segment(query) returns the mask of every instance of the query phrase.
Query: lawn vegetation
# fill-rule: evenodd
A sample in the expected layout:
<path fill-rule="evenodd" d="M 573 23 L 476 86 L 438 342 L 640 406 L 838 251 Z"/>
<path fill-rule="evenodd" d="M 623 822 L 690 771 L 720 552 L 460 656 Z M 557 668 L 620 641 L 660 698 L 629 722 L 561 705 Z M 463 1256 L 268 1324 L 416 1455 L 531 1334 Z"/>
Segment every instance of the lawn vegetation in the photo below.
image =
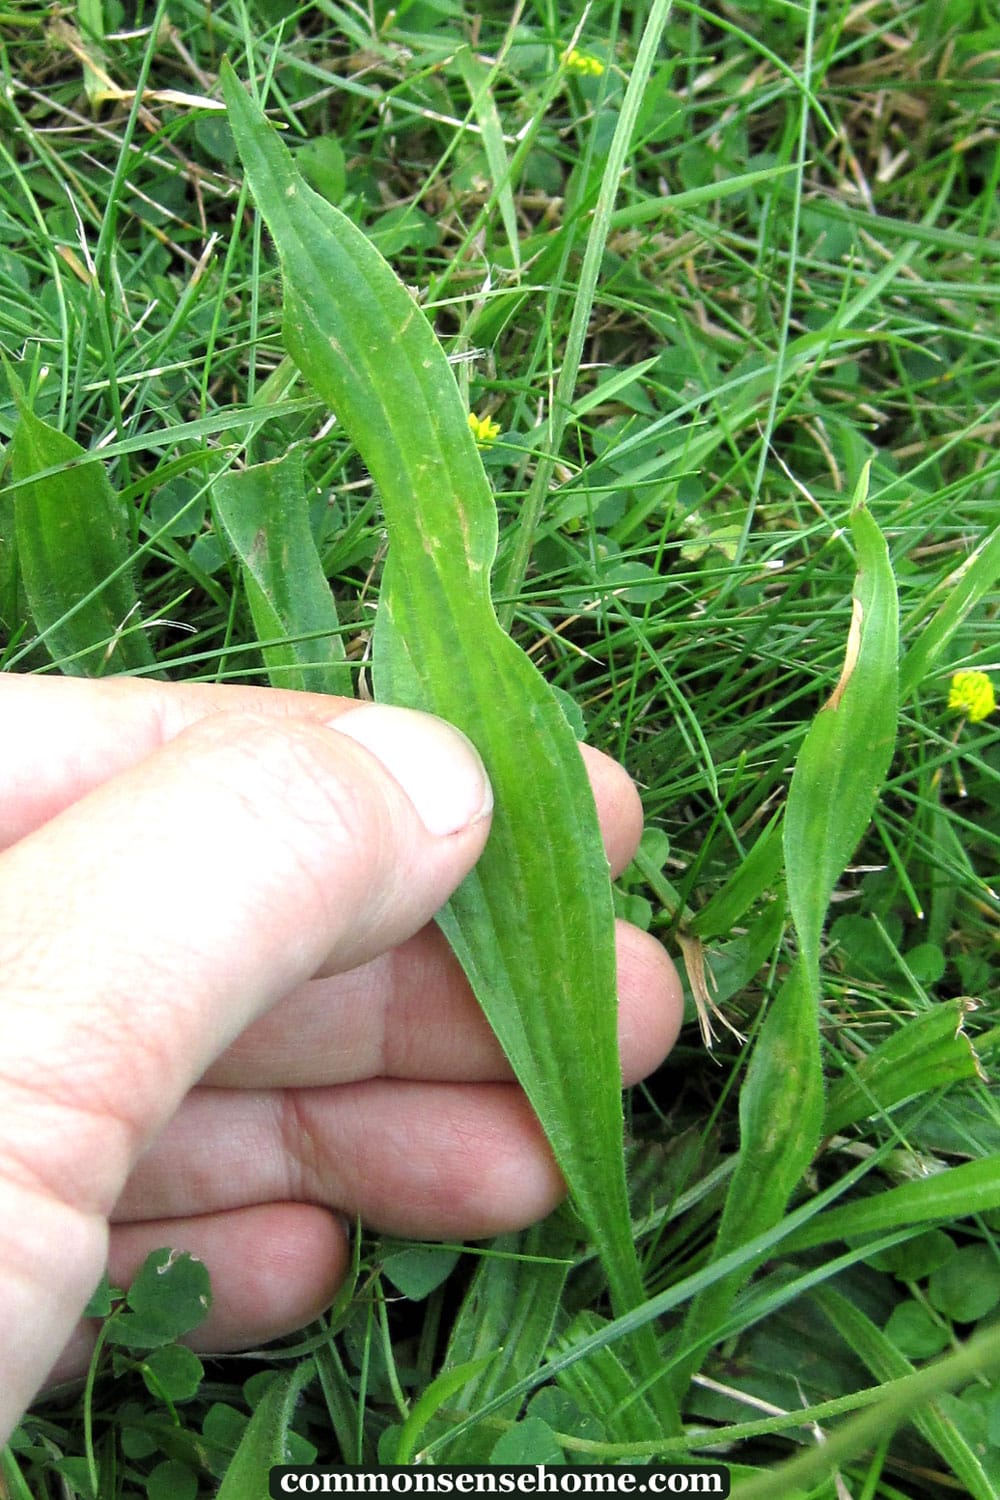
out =
<path fill-rule="evenodd" d="M 0 10 L 0 435 L 7 451 L 0 508 L 0 641 L 5 671 L 142 674 L 364 693 L 387 542 L 381 501 L 350 437 L 285 355 L 278 257 L 250 195 L 221 97 L 222 58 L 253 86 L 311 188 L 364 231 L 426 310 L 457 378 L 500 514 L 492 593 L 501 621 L 555 689 L 576 731 L 626 763 L 641 786 L 649 827 L 615 895 L 618 912 L 661 936 L 685 971 L 689 1023 L 670 1062 L 626 1100 L 628 1182 L 645 1302 L 680 1423 L 669 1432 L 635 1384 L 630 1337 L 595 1253 L 566 1209 L 523 1234 L 472 1247 L 411 1245 L 360 1235 L 351 1283 L 321 1323 L 248 1360 L 202 1361 L 178 1344 L 205 1290 L 189 1260 L 93 1307 L 109 1319 L 88 1386 L 37 1406 L 0 1460 L 0 1493 L 189 1500 L 256 1493 L 269 1462 L 727 1462 L 744 1497 L 1000 1495 L 1000 1104 L 990 1079 L 998 1046 L 1000 738 L 992 693 L 1000 671 L 999 21 L 992 0 L 595 4 L 319 3 L 80 0 L 71 10 L 17 2 Z M 280 484 L 252 498 L 293 549 L 296 585 L 252 541 L 232 485 L 246 468 L 282 459 Z"/>

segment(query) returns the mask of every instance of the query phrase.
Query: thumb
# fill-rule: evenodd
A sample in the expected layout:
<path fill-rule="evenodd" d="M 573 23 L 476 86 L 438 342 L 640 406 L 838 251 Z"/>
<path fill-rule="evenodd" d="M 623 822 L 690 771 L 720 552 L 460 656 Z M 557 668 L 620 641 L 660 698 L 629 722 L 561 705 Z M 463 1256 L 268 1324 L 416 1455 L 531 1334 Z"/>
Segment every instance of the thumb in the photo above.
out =
<path fill-rule="evenodd" d="M 107 1217 L 134 1161 L 208 1065 L 254 1017 L 316 972 L 351 968 L 408 937 L 427 921 L 473 865 L 486 841 L 491 795 L 483 765 L 464 735 L 428 715 L 373 704 L 351 710 L 331 723 L 222 713 L 200 720 L 133 768 L 112 779 L 0 855 L 0 1235 L 0 1317 L 12 1334 L 0 1355 L 0 1432 L 17 1415 L 58 1353 L 104 1267 Z"/>

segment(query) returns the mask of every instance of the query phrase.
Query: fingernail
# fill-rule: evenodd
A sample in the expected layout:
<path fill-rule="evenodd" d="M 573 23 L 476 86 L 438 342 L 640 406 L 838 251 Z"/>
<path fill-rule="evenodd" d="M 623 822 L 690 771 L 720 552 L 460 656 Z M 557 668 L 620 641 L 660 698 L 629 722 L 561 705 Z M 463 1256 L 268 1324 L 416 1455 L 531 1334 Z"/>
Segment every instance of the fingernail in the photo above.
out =
<path fill-rule="evenodd" d="M 493 807 L 493 794 L 484 765 L 472 742 L 459 730 L 432 715 L 408 709 L 376 704 L 352 709 L 331 722 L 331 727 L 362 745 L 376 757 L 407 794 L 428 831 L 435 836 L 448 836 L 487 816 Z"/>

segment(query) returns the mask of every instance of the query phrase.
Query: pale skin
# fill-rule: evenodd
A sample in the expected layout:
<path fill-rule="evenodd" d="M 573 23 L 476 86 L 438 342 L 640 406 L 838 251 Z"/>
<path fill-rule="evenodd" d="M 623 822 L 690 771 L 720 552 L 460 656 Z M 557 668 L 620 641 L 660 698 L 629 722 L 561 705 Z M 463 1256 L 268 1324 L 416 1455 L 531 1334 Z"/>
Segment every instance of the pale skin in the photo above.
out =
<path fill-rule="evenodd" d="M 113 1284 L 127 1284 L 149 1251 L 168 1244 L 204 1258 L 213 1280 L 214 1308 L 191 1342 L 210 1352 L 250 1347 L 303 1325 L 328 1305 L 347 1270 L 351 1222 L 403 1236 L 474 1239 L 532 1223 L 552 1208 L 565 1191 L 538 1127 L 431 916 L 477 860 L 490 830 L 490 794 L 476 755 L 451 728 L 422 714 L 264 689 L 0 675 L 0 1328 L 0 1441 L 42 1386 L 83 1372 L 94 1332 L 79 1316 L 107 1263 Z M 622 923 L 618 933 L 621 1058 L 626 1083 L 647 1075 L 670 1050 L 681 1020 L 677 974 L 656 941 Z M 613 872 L 628 864 L 642 828 L 639 799 L 626 773 L 605 756 L 584 748 Z"/>

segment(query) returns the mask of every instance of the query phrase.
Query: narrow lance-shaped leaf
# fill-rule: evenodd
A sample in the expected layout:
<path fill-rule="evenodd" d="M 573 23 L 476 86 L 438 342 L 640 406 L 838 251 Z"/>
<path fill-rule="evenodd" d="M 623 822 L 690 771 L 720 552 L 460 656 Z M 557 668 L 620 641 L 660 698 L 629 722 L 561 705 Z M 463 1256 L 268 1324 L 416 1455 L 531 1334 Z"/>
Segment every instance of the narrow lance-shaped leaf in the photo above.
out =
<path fill-rule="evenodd" d="M 351 673 L 346 661 L 336 608 L 309 525 L 308 504 L 300 455 L 294 450 L 278 460 L 220 476 L 213 488 L 213 502 L 217 515 L 238 556 L 258 639 L 263 643 L 262 650 L 272 686 L 352 696 Z"/>
<path fill-rule="evenodd" d="M 544 1361 L 570 1268 L 574 1239 L 558 1215 L 553 1215 L 519 1235 L 508 1235 L 492 1243 L 491 1253 L 483 1258 L 466 1292 L 452 1326 L 444 1368 L 457 1366 L 493 1350 L 497 1357 L 463 1388 L 461 1409 L 473 1411 L 538 1368 Z M 453 1443 L 449 1438 L 455 1416 L 431 1429 L 431 1437 L 443 1440 L 434 1457 L 435 1463 L 486 1463 L 496 1439 L 495 1419 L 515 1421 L 523 1398 L 516 1396 L 486 1422 L 463 1431 Z"/>
<path fill-rule="evenodd" d="M 931 1092 L 960 1079 L 983 1076 L 974 1047 L 964 1028 L 965 1015 L 976 1006 L 969 999 L 960 998 L 939 1004 L 905 1022 L 857 1065 L 853 1076 L 844 1077 L 832 1091 L 826 1106 L 824 1134 L 834 1134 L 880 1110 L 888 1110 L 901 1101 Z"/>
<path fill-rule="evenodd" d="M 828 904 L 835 884 L 867 826 L 891 758 L 896 726 L 898 625 L 895 583 L 883 537 L 864 505 L 869 481 L 866 467 L 856 491 L 851 521 L 859 559 L 844 668 L 830 699 L 813 722 L 797 757 L 785 813 L 784 844 L 788 897 L 800 946 L 800 957 L 772 1005 L 759 1034 L 740 1100 L 740 1151 L 713 1251 L 716 1262 L 779 1222 L 820 1141 L 823 1117 L 823 1087 L 819 1033 L 819 944 Z M 759 1262 L 752 1260 L 696 1297 L 684 1325 L 685 1353 L 674 1374 L 675 1393 L 680 1394 L 700 1360 L 703 1344 L 724 1321 L 734 1299 Z"/>
<path fill-rule="evenodd" d="M 268 1492 L 268 1476 L 275 1466 L 288 1462 L 288 1444 L 297 1403 L 302 1391 L 316 1375 L 313 1361 L 304 1361 L 287 1373 L 279 1375 L 267 1391 L 254 1412 L 217 1492 L 217 1500 L 245 1500 L 249 1497 L 262 1496 Z"/>
<path fill-rule="evenodd" d="M 138 599 L 129 568 L 130 553 L 125 508 L 109 481 L 102 463 L 67 435 L 35 416 L 15 383 L 20 416 L 10 446 L 17 559 L 28 607 L 53 661 L 68 675 L 100 675 L 106 672 L 141 670 L 155 666 L 155 659 L 138 617 Z"/>
<path fill-rule="evenodd" d="M 774 1000 L 759 1034 L 740 1098 L 740 1151 L 736 1170 L 730 1183 L 711 1259 L 718 1261 L 780 1222 L 789 1199 L 812 1158 L 819 1140 L 823 1102 L 816 1003 L 803 964 L 799 961 Z M 684 1324 L 681 1341 L 685 1351 L 672 1376 L 675 1392 L 679 1398 L 704 1357 L 704 1344 L 725 1321 L 736 1295 L 765 1256 L 758 1256 L 705 1289 L 693 1301 Z"/>
<path fill-rule="evenodd" d="M 868 825 L 892 757 L 896 733 L 898 686 L 898 608 L 895 584 L 884 538 L 865 505 L 869 479 L 866 465 L 855 495 L 850 521 L 859 562 L 852 602 L 852 616 L 843 671 L 830 697 L 813 722 L 798 755 L 786 806 L 784 836 L 788 898 L 803 956 L 812 974 L 818 974 L 820 937 L 832 891 Z"/>
<path fill-rule="evenodd" d="M 783 1243 L 783 1253 L 795 1253 L 802 1249 L 856 1236 L 885 1234 L 906 1225 L 939 1221 L 946 1222 L 1000 1209 L 1000 1157 L 991 1157 L 961 1164 L 829 1209 L 792 1233 Z"/>
<path fill-rule="evenodd" d="M 574 735 L 546 683 L 497 621 L 490 594 L 490 571 L 498 544 L 495 507 L 454 377 L 426 317 L 360 229 L 306 187 L 288 152 L 227 68 L 222 75 L 231 124 L 253 193 L 279 250 L 284 282 L 284 332 L 289 353 L 353 438 L 379 490 L 391 539 L 375 632 L 375 683 L 380 698 L 435 712 L 463 729 L 478 747 L 492 779 L 497 805 L 487 850 L 440 920 L 538 1116 L 607 1272 L 616 1307 L 622 1311 L 643 1299 L 631 1230 L 622 1157 L 623 1128 L 617 1048 L 613 912 L 607 864 L 589 783 Z M 645 1329 L 637 1339 L 646 1375 L 658 1369 L 653 1337 Z"/>

